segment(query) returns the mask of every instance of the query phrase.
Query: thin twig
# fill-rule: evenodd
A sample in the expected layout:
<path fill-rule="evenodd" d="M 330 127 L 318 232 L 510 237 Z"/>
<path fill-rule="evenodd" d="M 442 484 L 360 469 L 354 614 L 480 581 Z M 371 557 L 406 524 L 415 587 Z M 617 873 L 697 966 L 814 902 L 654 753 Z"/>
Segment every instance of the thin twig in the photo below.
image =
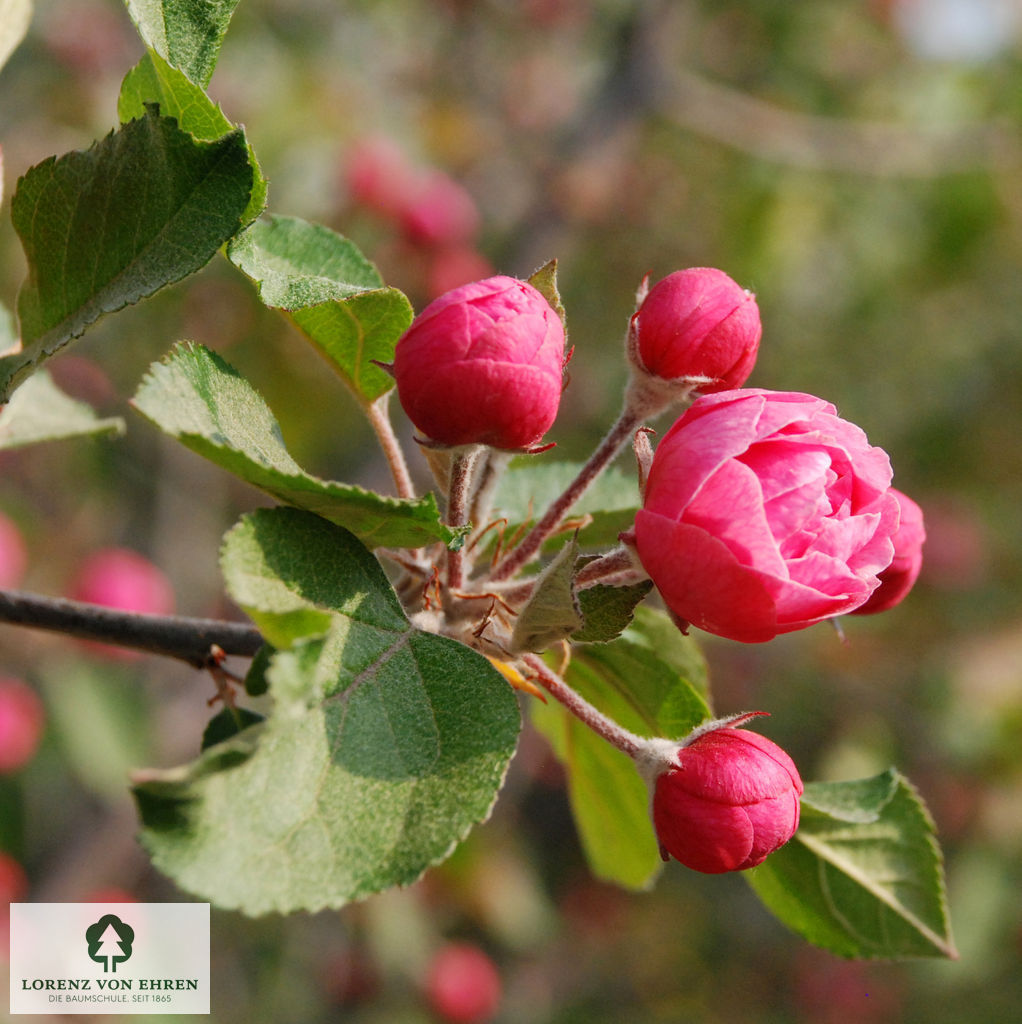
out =
<path fill-rule="evenodd" d="M 465 526 L 469 519 L 471 490 L 474 466 L 478 455 L 483 447 L 479 445 L 474 445 L 455 451 L 452 467 L 446 521 L 447 525 L 453 527 Z M 464 584 L 464 552 L 462 548 L 447 551 L 447 583 L 450 591 L 459 590 Z"/>
<path fill-rule="evenodd" d="M 398 497 L 405 499 L 415 498 L 415 491 L 404 454 L 393 428 L 387 409 L 390 392 L 375 401 L 362 405 L 371 426 L 376 434 L 391 471 Z"/>
<path fill-rule="evenodd" d="M 510 578 L 536 555 L 546 539 L 555 532 L 571 508 L 618 453 L 628 438 L 638 426 L 639 416 L 627 405 L 617 421 L 568 487 L 551 505 L 543 516 L 517 547 L 512 550 L 496 567 L 490 575 L 490 581 L 497 582 Z"/>
<path fill-rule="evenodd" d="M 219 647 L 226 655 L 252 657 L 264 643 L 260 632 L 251 625 L 220 620 L 145 614 L 114 609 L 88 603 L 18 591 L 0 591 L 0 622 L 63 633 L 70 636 L 144 651 L 185 661 L 196 667 L 207 667 L 213 647 Z"/>
<path fill-rule="evenodd" d="M 537 682 L 572 714 L 587 726 L 618 749 L 633 758 L 649 744 L 636 734 L 622 727 L 602 713 L 582 697 L 556 673 L 546 665 L 538 655 L 526 654 L 522 659 L 534 674 Z"/>

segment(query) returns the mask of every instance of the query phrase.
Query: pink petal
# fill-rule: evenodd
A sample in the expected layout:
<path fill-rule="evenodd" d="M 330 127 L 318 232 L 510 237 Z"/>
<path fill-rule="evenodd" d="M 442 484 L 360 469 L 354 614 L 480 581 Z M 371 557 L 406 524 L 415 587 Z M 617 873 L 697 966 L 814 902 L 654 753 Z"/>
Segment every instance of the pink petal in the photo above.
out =
<path fill-rule="evenodd" d="M 640 559 L 667 604 L 679 617 L 706 631 L 744 642 L 761 642 L 771 639 L 778 631 L 774 604 L 760 575 L 745 568 L 727 546 L 698 527 L 672 521 L 641 509 L 636 518 L 636 540 Z"/>

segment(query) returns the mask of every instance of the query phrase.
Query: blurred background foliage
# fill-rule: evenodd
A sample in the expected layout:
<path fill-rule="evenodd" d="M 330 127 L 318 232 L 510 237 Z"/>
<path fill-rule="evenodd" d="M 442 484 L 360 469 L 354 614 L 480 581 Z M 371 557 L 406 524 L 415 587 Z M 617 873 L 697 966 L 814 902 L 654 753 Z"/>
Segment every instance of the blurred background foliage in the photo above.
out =
<path fill-rule="evenodd" d="M 638 282 L 690 265 L 717 265 L 756 292 L 766 331 L 751 385 L 821 394 L 891 454 L 898 486 L 922 503 L 930 532 L 923 575 L 909 601 L 883 617 L 845 620 L 846 644 L 827 626 L 753 647 L 706 639 L 718 713 L 765 708 L 763 731 L 790 750 L 806 778 L 853 778 L 898 765 L 917 785 L 933 812 L 946 854 L 958 963 L 848 964 L 808 948 L 769 917 L 738 876 L 706 878 L 669 864 L 653 892 L 627 895 L 591 879 L 579 852 L 558 771 L 542 741 L 528 730 L 494 818 L 420 885 L 332 914 L 255 921 L 214 913 L 214 1021 L 431 1021 L 420 987 L 432 951 L 449 938 L 479 943 L 500 967 L 504 993 L 497 1020 L 511 1022 L 991 1022 L 1016 1019 L 1022 999 L 1022 556 L 1019 522 L 1022 499 L 1022 144 L 1022 5 L 1016 0 L 477 0 L 242 0 L 210 90 L 230 118 L 244 123 L 270 183 L 270 210 L 320 221 L 352 237 L 419 309 L 442 284 L 495 271 L 522 276 L 556 256 L 575 356 L 554 439 L 562 457 L 584 457 L 617 412 L 624 375 L 621 342 Z M 369 432 L 325 364 L 219 259 L 197 276 L 103 322 L 51 366 L 65 388 L 129 422 L 125 438 L 44 445 L 0 456 L 0 509 L 20 526 L 31 554 L 25 588 L 61 595 L 89 553 L 116 544 L 145 553 L 169 575 L 182 613 L 227 615 L 216 563 L 220 535 L 259 496 L 160 436 L 127 406 L 146 366 L 183 337 L 222 351 L 266 396 L 296 457 L 313 473 L 385 489 L 389 484 Z M 25 864 L 33 900 L 83 899 L 116 887 L 142 900 L 176 898 L 134 845 L 135 816 L 123 781 L 130 766 L 174 764 L 195 754 L 213 686 L 205 676 L 151 659 L 109 661 L 57 638 L 0 627 L 0 668 L 39 689 L 49 714 L 41 751 L 27 767 L 0 780 L 0 845 Z M 119 82 L 143 50 L 117 0 L 39 0 L 29 36 L 0 75 L 0 133 L 6 184 L 0 226 L 0 302 L 12 309 L 25 266 L 8 211 L 17 176 L 47 156 L 86 146 L 115 126 Z M 385 139 L 412 167 L 439 172 L 468 192 L 478 218 L 451 246 L 414 236 L 353 190 L 350 165 L 366 139 Z"/>

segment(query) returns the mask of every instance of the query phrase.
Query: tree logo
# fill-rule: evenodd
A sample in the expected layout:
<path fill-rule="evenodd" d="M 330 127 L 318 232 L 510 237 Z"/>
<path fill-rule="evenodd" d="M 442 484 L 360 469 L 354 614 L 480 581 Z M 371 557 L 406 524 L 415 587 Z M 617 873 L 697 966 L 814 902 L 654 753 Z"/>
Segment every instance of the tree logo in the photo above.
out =
<path fill-rule="evenodd" d="M 88 953 L 91 959 L 104 965 L 104 973 L 111 972 L 116 973 L 117 964 L 127 961 L 131 955 L 135 931 L 130 926 L 112 914 L 106 914 L 87 929 L 85 935 L 88 946 Z"/>

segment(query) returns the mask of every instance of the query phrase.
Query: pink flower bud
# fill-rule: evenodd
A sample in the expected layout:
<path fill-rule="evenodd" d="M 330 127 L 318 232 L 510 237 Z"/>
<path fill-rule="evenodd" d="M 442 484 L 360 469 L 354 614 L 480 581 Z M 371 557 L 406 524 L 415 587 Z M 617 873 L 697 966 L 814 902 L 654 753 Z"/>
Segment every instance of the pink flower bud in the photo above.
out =
<path fill-rule="evenodd" d="M 43 729 L 45 717 L 43 706 L 35 691 L 18 679 L 0 676 L 0 775 L 11 774 L 21 769 L 35 755 Z"/>
<path fill-rule="evenodd" d="M 441 171 L 434 171 L 426 174 L 414 189 L 398 213 L 398 220 L 406 236 L 415 243 L 430 246 L 464 244 L 475 235 L 479 228 L 480 218 L 475 202 L 469 192 L 460 184 Z"/>
<path fill-rule="evenodd" d="M 535 445 L 555 420 L 561 394 L 565 338 L 561 320 L 537 289 L 526 282 L 501 275 L 453 289 L 427 305 L 396 345 L 394 369 L 401 404 L 414 425 L 431 441 L 451 446 L 479 443 L 502 449 L 527 449 Z"/>
<path fill-rule="evenodd" d="M 926 538 L 922 510 L 915 501 L 896 489 L 891 487 L 890 492 L 898 502 L 901 512 L 899 527 L 893 536 L 894 556 L 889 566 L 879 574 L 880 585 L 863 604 L 853 610 L 851 614 L 869 614 L 885 611 L 900 603 L 912 588 L 920 572 L 922 564 L 922 548 Z"/>
<path fill-rule="evenodd" d="M 412 201 L 418 189 L 419 173 L 411 164 L 400 147 L 391 139 L 384 137 L 368 137 L 357 142 L 348 155 L 344 169 L 344 178 L 352 201 L 385 217 L 397 217 Z"/>
<path fill-rule="evenodd" d="M 451 943 L 440 950 L 430 964 L 426 984 L 426 993 L 430 1006 L 440 1019 L 457 1024 L 482 1024 L 495 1016 L 501 997 L 501 981 L 493 962 L 480 948 L 467 943 Z"/>
<path fill-rule="evenodd" d="M 762 331 L 758 307 L 752 293 L 742 288 L 722 271 L 710 268 L 692 268 L 670 274 L 651 289 L 632 319 L 630 353 L 641 369 L 656 377 L 668 380 L 691 379 L 699 391 L 706 393 L 740 387 L 748 377 L 755 363 Z"/>
<path fill-rule="evenodd" d="M 745 642 L 760 642 L 860 607 L 879 585 L 879 576 L 891 563 L 899 517 L 897 498 L 890 492 L 891 466 L 884 450 L 870 446 L 862 429 L 838 417 L 833 405 L 811 395 L 743 389 L 700 397 L 673 426 L 656 449 L 634 530 L 638 558 L 676 617 L 717 635 Z"/>
<path fill-rule="evenodd" d="M 694 740 L 679 747 L 669 768 L 655 779 L 651 812 L 663 859 L 671 856 L 691 869 L 709 874 L 752 868 L 791 839 L 798 826 L 803 785 L 795 765 L 785 751 L 761 735 L 726 725 L 698 732 Z"/>
<path fill-rule="evenodd" d="M 168 614 L 173 611 L 174 601 L 172 589 L 164 573 L 146 558 L 132 550 L 121 548 L 100 549 L 89 557 L 81 567 L 73 588 L 73 595 L 76 599 L 114 608 L 150 614 Z"/>

